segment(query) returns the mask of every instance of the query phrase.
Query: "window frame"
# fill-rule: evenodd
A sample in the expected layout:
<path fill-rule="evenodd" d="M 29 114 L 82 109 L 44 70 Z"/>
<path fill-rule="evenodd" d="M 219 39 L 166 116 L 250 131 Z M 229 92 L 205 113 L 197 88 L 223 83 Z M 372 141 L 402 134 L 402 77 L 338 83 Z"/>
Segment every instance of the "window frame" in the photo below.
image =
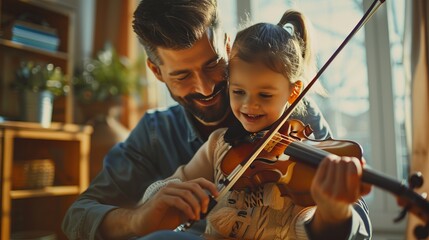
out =
<path fill-rule="evenodd" d="M 394 101 L 391 58 L 390 53 L 389 33 L 387 3 L 384 3 L 370 21 L 364 26 L 365 34 L 368 74 L 369 91 L 372 140 L 373 143 L 380 143 L 380 147 L 373 148 L 372 155 L 373 168 L 385 174 L 401 181 L 402 171 L 398 158 L 398 147 L 400 143 L 397 139 L 397 132 L 394 108 Z M 392 222 L 399 214 L 401 209 L 396 203 L 395 196 L 379 189 L 373 187 L 374 197 L 374 202 L 369 206 L 372 223 L 375 231 L 381 231 L 405 233 L 406 219 L 397 224 Z M 363 0 L 364 7 L 367 9 L 373 0 Z"/>

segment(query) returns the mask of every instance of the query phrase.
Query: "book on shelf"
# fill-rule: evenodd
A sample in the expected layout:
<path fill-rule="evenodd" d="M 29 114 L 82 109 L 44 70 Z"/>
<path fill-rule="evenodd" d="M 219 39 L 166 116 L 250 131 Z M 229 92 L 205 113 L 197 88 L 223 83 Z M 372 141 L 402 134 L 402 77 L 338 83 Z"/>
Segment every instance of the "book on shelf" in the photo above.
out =
<path fill-rule="evenodd" d="M 50 51 L 57 51 L 60 44 L 60 40 L 57 33 L 56 29 L 46 26 L 36 24 L 20 20 L 15 20 L 12 25 L 10 29 L 10 38 L 13 42 L 45 50 Z"/>
<path fill-rule="evenodd" d="M 20 20 L 14 20 L 13 25 L 21 28 L 27 29 L 38 32 L 43 33 L 48 35 L 57 36 L 57 31 L 56 29 L 51 27 L 33 23 L 31 22 Z"/>
<path fill-rule="evenodd" d="M 24 38 L 17 36 L 13 36 L 11 40 L 16 43 L 17 43 L 33 47 L 38 48 L 45 50 L 52 51 L 57 51 L 58 49 L 58 45 L 49 44 L 49 43 L 42 42 L 32 39 Z"/>

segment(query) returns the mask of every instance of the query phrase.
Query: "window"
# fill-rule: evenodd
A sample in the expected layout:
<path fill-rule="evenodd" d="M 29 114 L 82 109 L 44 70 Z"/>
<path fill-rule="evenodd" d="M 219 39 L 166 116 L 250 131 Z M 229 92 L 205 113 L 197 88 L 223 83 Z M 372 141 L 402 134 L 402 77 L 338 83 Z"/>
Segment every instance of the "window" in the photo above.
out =
<path fill-rule="evenodd" d="M 398 176 L 405 178 L 408 176 L 409 164 L 409 158 L 405 130 L 405 122 L 407 114 L 406 111 L 410 106 L 410 86 L 406 81 L 403 57 L 404 36 L 405 14 L 405 1 L 389 1 L 387 6 L 388 8 L 389 39 L 391 52 L 392 78 L 393 83 L 395 118 L 395 127 L 398 131 L 396 136 L 398 148 L 397 158 L 398 165 L 402 166 L 398 170 Z"/>
<path fill-rule="evenodd" d="M 348 44 L 327 69 L 319 80 L 328 92 L 329 97 L 325 99 L 320 97 L 314 96 L 331 127 L 336 139 L 350 139 L 359 142 L 365 150 L 365 158 L 371 163 L 371 145 L 370 140 L 368 74 L 367 75 L 364 32 L 360 31 Z M 362 3 L 358 1 L 344 1 L 337 6 L 338 1 L 332 0 L 319 1 L 311 0 L 297 2 L 278 0 L 254 0 L 254 12 L 255 22 L 267 21 L 276 24 L 286 9 L 293 8 L 300 10 L 309 18 L 313 25 L 313 43 L 317 43 L 316 49 L 317 53 L 317 64 L 319 68 L 328 60 L 363 14 Z"/>
<path fill-rule="evenodd" d="M 359 142 L 365 150 L 365 158 L 371 163 L 371 145 L 370 138 L 368 77 L 366 60 L 364 32 L 360 31 L 347 45 L 327 69 L 319 80 L 328 92 L 329 97 L 325 99 L 314 96 L 331 127 L 336 139 L 350 139 Z M 300 10 L 309 18 L 313 26 L 313 43 L 316 43 L 317 59 L 317 64 L 319 68 L 327 61 L 363 15 L 362 1 L 344 1 L 340 4 L 334 0 L 327 0 L 323 1 L 311 0 L 297 2 L 278 0 L 254 0 L 254 12 L 255 22 L 268 21 L 276 24 L 286 9 L 293 8 Z"/>

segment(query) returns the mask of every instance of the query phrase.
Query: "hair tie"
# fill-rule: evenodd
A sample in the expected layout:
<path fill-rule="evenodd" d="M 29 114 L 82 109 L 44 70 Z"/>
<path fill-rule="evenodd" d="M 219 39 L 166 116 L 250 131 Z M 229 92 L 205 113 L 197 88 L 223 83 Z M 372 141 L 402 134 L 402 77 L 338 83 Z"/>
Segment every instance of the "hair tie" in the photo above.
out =
<path fill-rule="evenodd" d="M 283 25 L 283 29 L 284 29 L 292 36 L 294 36 L 294 25 L 290 23 L 287 23 Z"/>

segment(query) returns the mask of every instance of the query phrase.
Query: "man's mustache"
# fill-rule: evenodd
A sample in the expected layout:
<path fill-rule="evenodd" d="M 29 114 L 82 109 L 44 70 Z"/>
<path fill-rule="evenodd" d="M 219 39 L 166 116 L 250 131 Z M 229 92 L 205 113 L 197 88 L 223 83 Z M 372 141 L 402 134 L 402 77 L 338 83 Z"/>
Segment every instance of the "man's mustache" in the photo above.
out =
<path fill-rule="evenodd" d="M 187 95 L 186 98 L 187 100 L 196 99 L 204 99 L 212 97 L 218 94 L 219 94 L 220 91 L 226 91 L 227 81 L 222 81 L 222 82 L 216 85 L 212 94 L 208 96 L 205 96 L 199 93 L 195 93 Z"/>

